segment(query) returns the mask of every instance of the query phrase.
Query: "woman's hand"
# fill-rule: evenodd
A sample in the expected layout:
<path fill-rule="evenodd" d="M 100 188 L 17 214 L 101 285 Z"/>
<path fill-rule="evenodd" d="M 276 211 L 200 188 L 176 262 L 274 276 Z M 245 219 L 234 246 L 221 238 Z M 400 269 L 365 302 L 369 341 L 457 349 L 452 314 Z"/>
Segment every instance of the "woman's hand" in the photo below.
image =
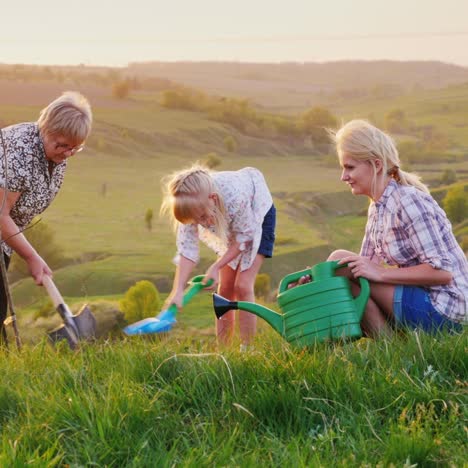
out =
<path fill-rule="evenodd" d="M 27 263 L 29 271 L 34 280 L 37 285 L 42 285 L 42 281 L 43 275 L 47 275 L 52 276 L 52 271 L 43 259 L 36 253 L 25 260 Z"/>
<path fill-rule="evenodd" d="M 338 264 L 343 264 L 347 263 L 350 270 L 352 274 L 355 278 L 362 277 L 375 282 L 383 282 L 382 274 L 385 269 L 379 264 L 373 261 L 369 257 L 365 257 L 357 255 L 352 255 L 343 258 L 339 260 Z"/>

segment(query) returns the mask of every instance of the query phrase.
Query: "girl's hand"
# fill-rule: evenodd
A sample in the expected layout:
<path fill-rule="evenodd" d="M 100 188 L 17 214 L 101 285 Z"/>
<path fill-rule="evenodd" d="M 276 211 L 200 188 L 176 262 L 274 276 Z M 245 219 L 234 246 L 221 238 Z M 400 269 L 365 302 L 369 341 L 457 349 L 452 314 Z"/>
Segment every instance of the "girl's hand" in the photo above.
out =
<path fill-rule="evenodd" d="M 176 306 L 179 312 L 183 307 L 183 291 L 174 291 L 176 292 L 171 292 L 167 299 L 166 300 L 163 305 L 162 310 L 167 310 L 172 304 L 176 305 Z"/>
<path fill-rule="evenodd" d="M 368 257 L 365 257 L 357 255 L 352 255 L 340 259 L 338 263 L 341 264 L 347 263 L 350 270 L 352 274 L 355 278 L 362 277 L 375 282 L 382 282 L 382 273 L 384 269 L 381 265 L 377 264 Z"/>
<path fill-rule="evenodd" d="M 219 281 L 219 268 L 215 263 L 211 265 L 207 271 L 204 276 L 205 276 L 202 283 L 205 284 L 211 279 L 213 280 L 213 284 L 210 286 L 205 288 L 205 289 L 210 290 L 215 290 Z"/>

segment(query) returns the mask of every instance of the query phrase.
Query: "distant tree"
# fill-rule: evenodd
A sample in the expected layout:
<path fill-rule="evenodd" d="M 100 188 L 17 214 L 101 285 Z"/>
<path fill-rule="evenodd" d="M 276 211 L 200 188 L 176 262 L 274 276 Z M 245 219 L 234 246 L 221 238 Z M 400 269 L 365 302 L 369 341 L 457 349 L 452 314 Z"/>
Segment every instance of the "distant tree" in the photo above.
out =
<path fill-rule="evenodd" d="M 394 109 L 390 111 L 385 115 L 385 127 L 387 131 L 394 133 L 404 133 L 408 128 L 408 124 L 405 113 L 402 109 Z"/>
<path fill-rule="evenodd" d="M 441 183 L 442 184 L 447 185 L 452 184 L 456 182 L 457 178 L 455 171 L 451 169 L 446 169 L 442 174 L 440 179 Z"/>
<path fill-rule="evenodd" d="M 271 279 L 269 275 L 265 273 L 260 273 L 262 274 L 258 274 L 255 280 L 254 288 L 255 296 L 260 298 L 266 298 L 269 296 L 271 289 Z"/>
<path fill-rule="evenodd" d="M 227 135 L 224 140 L 224 144 L 228 152 L 234 152 L 237 148 L 237 142 L 232 135 Z"/>
<path fill-rule="evenodd" d="M 310 136 L 315 143 L 327 143 L 329 140 L 327 129 L 337 128 L 338 122 L 334 115 L 327 109 L 322 107 L 315 107 L 303 113 L 299 120 L 299 127 L 304 135 Z"/>
<path fill-rule="evenodd" d="M 143 280 L 138 282 L 133 286 L 129 288 L 124 297 L 120 302 L 120 308 L 124 314 L 125 319 L 130 323 L 140 320 L 144 318 L 156 315 L 160 307 L 160 298 L 158 290 L 152 282 L 145 280 Z"/>
<path fill-rule="evenodd" d="M 214 152 L 210 152 L 203 157 L 201 163 L 207 167 L 211 169 L 220 166 L 222 161 L 220 157 Z"/>
<path fill-rule="evenodd" d="M 456 186 L 449 189 L 443 201 L 443 207 L 452 223 L 458 223 L 467 218 L 468 216 L 468 194 L 465 190 L 463 186 Z"/>
<path fill-rule="evenodd" d="M 145 223 L 148 230 L 149 231 L 153 230 L 152 229 L 153 215 L 153 209 L 149 208 L 148 208 L 145 214 Z"/>
<path fill-rule="evenodd" d="M 115 82 L 112 86 L 112 95 L 114 98 L 121 99 L 125 99 L 129 96 L 130 90 L 130 84 L 128 80 L 123 80 Z"/>

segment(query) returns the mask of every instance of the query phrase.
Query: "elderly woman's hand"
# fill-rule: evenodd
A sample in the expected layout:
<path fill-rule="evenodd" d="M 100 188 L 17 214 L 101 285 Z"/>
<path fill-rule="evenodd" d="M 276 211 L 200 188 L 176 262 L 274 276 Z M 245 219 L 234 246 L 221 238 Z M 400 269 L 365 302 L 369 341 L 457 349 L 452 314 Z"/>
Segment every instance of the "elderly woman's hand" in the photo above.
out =
<path fill-rule="evenodd" d="M 36 253 L 26 260 L 28 267 L 30 273 L 37 285 L 42 285 L 42 280 L 44 273 L 52 277 L 52 271 L 43 259 Z"/>

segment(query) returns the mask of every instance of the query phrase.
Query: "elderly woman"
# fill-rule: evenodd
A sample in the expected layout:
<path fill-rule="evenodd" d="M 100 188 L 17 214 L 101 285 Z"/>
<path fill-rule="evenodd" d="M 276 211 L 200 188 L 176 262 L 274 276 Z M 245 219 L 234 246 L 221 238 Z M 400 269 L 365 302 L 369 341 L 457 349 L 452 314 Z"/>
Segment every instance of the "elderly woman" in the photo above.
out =
<path fill-rule="evenodd" d="M 42 284 L 42 278 L 44 274 L 52 275 L 52 271 L 28 241 L 22 232 L 35 216 L 43 212 L 51 203 L 57 194 L 63 182 L 68 158 L 81 151 L 91 130 L 92 114 L 90 106 L 86 98 L 77 92 L 65 92 L 41 111 L 37 122 L 21 123 L 0 129 L 0 206 L 2 210 L 0 214 L 0 224 L 3 252 L 7 268 L 13 250 L 24 259 L 33 278 L 38 285 Z M 3 324 L 7 310 L 7 301 L 3 281 L 0 277 L 0 341 L 5 332 Z M 5 151 L 8 164 L 5 172 Z"/>

